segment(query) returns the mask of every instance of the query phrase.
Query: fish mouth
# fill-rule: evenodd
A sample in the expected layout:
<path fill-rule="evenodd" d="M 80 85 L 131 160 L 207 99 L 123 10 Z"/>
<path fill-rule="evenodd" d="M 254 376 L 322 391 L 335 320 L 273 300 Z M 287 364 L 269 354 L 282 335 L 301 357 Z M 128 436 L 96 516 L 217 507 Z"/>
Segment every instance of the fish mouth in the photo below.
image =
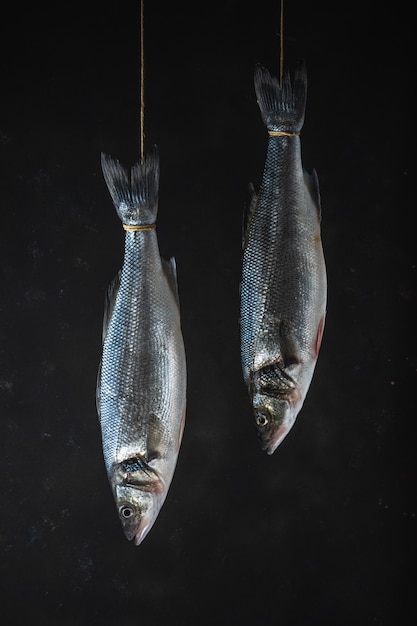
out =
<path fill-rule="evenodd" d="M 123 532 L 128 541 L 134 540 L 135 545 L 139 545 L 145 538 L 152 526 L 153 521 L 151 517 L 137 514 L 130 519 L 125 518 L 121 517 Z"/>
<path fill-rule="evenodd" d="M 123 531 L 126 538 L 130 541 L 134 538 L 137 532 L 138 524 L 142 523 L 140 514 L 129 501 L 121 503 L 119 510 L 119 518 L 121 522 Z"/>
<path fill-rule="evenodd" d="M 272 455 L 287 435 L 293 426 L 295 422 L 300 406 L 297 402 L 298 391 L 296 388 L 291 398 L 278 397 L 274 397 L 264 394 L 256 394 L 253 398 L 253 406 L 258 435 L 261 444 L 262 450 L 266 451 L 268 455 Z"/>
<path fill-rule="evenodd" d="M 272 455 L 281 443 L 286 436 L 290 430 L 292 425 L 287 426 L 283 425 L 277 429 L 271 437 L 265 438 L 260 434 L 259 436 L 261 440 L 262 444 L 262 450 L 266 451 L 267 455 Z"/>
<path fill-rule="evenodd" d="M 136 546 L 140 545 L 146 537 L 152 526 L 152 520 L 147 521 L 143 520 L 141 523 L 139 528 L 136 533 L 134 537 L 134 542 Z"/>
<path fill-rule="evenodd" d="M 295 421 L 295 416 L 291 410 L 287 411 L 287 413 L 278 420 L 274 417 L 274 413 L 263 408 L 259 411 L 255 410 L 257 422 L 258 437 L 260 441 L 262 450 L 266 452 L 268 455 L 272 455 L 287 435 L 293 426 Z M 263 424 L 259 424 L 259 418 L 262 417 L 267 421 Z"/>

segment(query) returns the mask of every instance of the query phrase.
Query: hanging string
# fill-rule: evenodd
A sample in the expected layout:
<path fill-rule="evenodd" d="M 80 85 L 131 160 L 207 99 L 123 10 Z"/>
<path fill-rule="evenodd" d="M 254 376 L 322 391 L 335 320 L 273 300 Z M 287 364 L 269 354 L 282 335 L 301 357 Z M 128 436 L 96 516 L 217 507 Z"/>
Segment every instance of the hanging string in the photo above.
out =
<path fill-rule="evenodd" d="M 280 63 L 279 78 L 279 82 L 280 88 L 282 88 L 283 74 L 283 59 L 284 55 L 283 48 L 283 8 L 284 0 L 281 0 L 280 5 Z"/>
<path fill-rule="evenodd" d="M 144 0 L 141 0 L 140 5 L 140 158 L 142 162 L 144 158 L 144 141 L 145 137 L 144 128 L 144 111 L 145 107 L 144 100 Z"/>

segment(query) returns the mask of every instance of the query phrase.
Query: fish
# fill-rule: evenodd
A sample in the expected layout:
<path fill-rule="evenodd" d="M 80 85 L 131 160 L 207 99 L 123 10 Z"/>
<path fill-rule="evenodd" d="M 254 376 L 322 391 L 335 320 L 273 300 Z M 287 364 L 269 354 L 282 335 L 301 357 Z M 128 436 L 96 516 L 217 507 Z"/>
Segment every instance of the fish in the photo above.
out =
<path fill-rule="evenodd" d="M 302 407 L 312 380 L 320 349 L 325 325 L 327 298 L 327 275 L 321 235 L 321 202 L 317 170 L 308 173 L 302 165 L 300 133 L 304 123 L 307 91 L 307 75 L 305 61 L 296 64 L 292 80 L 287 69 L 281 82 L 260 64 L 256 64 L 254 76 L 255 91 L 262 119 L 269 135 L 264 166 L 258 193 L 250 183 L 250 199 L 246 210 L 242 241 L 242 261 L 240 291 L 240 342 L 243 379 L 249 395 L 261 449 L 271 456 L 292 428 Z"/>
<path fill-rule="evenodd" d="M 185 349 L 181 326 L 176 262 L 174 257 L 167 261 L 160 256 L 156 227 L 159 187 L 159 158 L 156 145 L 154 150 L 144 155 L 141 160 L 129 169 L 108 154 L 101 153 L 101 162 L 103 175 L 116 210 L 125 230 L 123 265 L 108 287 L 105 297 L 102 343 L 102 353 L 97 375 L 96 402 L 100 425 L 105 468 L 125 536 L 136 545 L 141 544 L 156 521 L 173 478 L 185 426 L 187 373 Z"/>

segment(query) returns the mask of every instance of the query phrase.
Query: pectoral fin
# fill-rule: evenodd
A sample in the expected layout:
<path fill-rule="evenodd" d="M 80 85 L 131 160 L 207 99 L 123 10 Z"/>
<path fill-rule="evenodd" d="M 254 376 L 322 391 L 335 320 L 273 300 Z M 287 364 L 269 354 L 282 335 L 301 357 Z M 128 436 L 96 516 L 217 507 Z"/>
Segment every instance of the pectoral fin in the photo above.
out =
<path fill-rule="evenodd" d="M 313 347 L 313 355 L 315 359 L 317 359 L 319 354 L 320 349 L 323 335 L 324 331 L 325 321 L 325 315 L 323 315 L 319 323 L 315 340 Z"/>

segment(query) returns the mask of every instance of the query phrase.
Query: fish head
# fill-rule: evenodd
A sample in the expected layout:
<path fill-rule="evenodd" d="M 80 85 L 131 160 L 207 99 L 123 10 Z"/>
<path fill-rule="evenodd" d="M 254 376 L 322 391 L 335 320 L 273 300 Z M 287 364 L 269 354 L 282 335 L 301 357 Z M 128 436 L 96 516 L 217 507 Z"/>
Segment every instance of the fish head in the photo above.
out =
<path fill-rule="evenodd" d="M 110 480 L 119 517 L 125 536 L 129 541 L 134 540 L 135 545 L 141 544 L 149 532 L 157 518 L 167 494 L 168 486 L 158 473 L 142 460 L 130 459 L 122 463 L 118 464 L 113 468 Z"/>
<path fill-rule="evenodd" d="M 275 361 L 264 364 L 252 373 L 249 391 L 251 397 L 257 431 L 262 447 L 269 455 L 273 453 L 291 429 L 302 406 L 305 394 L 297 381 L 303 380 L 299 363 L 292 363 L 286 367 L 281 358 Z"/>
<path fill-rule="evenodd" d="M 291 429 L 302 406 L 302 400 L 296 389 L 292 393 L 281 397 L 274 397 L 260 392 L 253 395 L 252 402 L 257 432 L 262 448 L 267 454 L 272 455 Z"/>
<path fill-rule="evenodd" d="M 139 545 L 144 540 L 154 523 L 161 507 L 156 500 L 152 493 L 143 491 L 135 487 L 129 486 L 117 488 L 116 504 L 123 531 L 126 537 L 129 541 L 134 540 L 135 545 Z"/>

